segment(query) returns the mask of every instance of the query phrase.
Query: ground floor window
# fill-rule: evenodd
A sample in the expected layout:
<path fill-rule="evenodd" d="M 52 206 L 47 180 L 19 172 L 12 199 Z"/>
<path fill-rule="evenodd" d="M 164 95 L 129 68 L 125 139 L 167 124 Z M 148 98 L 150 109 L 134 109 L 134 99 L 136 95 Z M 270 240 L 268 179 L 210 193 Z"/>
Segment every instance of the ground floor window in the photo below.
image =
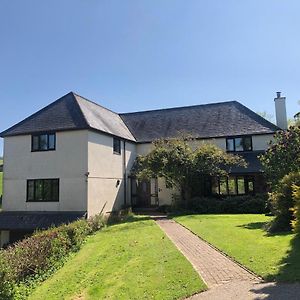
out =
<path fill-rule="evenodd" d="M 212 188 L 212 192 L 213 194 L 224 195 L 236 195 L 253 194 L 254 192 L 254 177 L 249 175 L 237 175 L 239 176 L 234 175 L 234 176 L 231 175 L 227 177 L 222 177 L 213 179 Z"/>
<path fill-rule="evenodd" d="M 58 202 L 59 200 L 59 179 L 29 179 L 31 180 L 27 180 L 27 202 Z"/>

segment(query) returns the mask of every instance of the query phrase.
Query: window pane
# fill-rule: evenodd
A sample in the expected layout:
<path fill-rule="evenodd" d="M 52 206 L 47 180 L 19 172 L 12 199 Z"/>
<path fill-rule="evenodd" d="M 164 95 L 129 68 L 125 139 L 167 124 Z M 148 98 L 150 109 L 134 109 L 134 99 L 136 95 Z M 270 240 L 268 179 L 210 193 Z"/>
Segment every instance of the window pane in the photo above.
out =
<path fill-rule="evenodd" d="M 238 190 L 238 194 L 245 194 L 245 186 L 244 177 L 239 177 L 237 178 Z"/>
<path fill-rule="evenodd" d="M 223 195 L 227 195 L 227 179 L 225 178 L 221 178 L 220 181 L 220 194 Z"/>
<path fill-rule="evenodd" d="M 43 180 L 36 180 L 35 183 L 35 199 L 33 200 L 38 201 L 43 201 Z"/>
<path fill-rule="evenodd" d="M 115 153 L 119 153 L 120 155 L 121 151 L 121 146 L 120 139 L 116 138 L 114 138 L 113 141 L 113 150 Z"/>
<path fill-rule="evenodd" d="M 34 199 L 34 182 L 33 180 L 29 180 L 28 182 L 27 180 L 27 200 L 29 201 L 33 201 Z"/>
<path fill-rule="evenodd" d="M 228 184 L 229 194 L 234 195 L 236 194 L 236 182 L 234 177 L 229 177 L 228 182 Z"/>
<path fill-rule="evenodd" d="M 32 136 L 32 150 L 34 151 L 39 150 L 39 136 Z"/>
<path fill-rule="evenodd" d="M 52 199 L 50 200 L 55 201 L 59 201 L 59 181 L 58 179 L 54 179 L 53 181 L 52 179 Z"/>
<path fill-rule="evenodd" d="M 241 138 L 235 138 L 235 151 L 242 151 L 244 150 L 243 145 L 243 139 Z"/>
<path fill-rule="evenodd" d="M 227 145 L 226 143 L 227 151 L 234 151 L 234 139 L 227 139 Z"/>
<path fill-rule="evenodd" d="M 47 150 L 48 148 L 48 138 L 46 134 L 45 135 L 41 135 L 39 136 L 40 138 L 40 150 Z"/>
<path fill-rule="evenodd" d="M 50 134 L 48 137 L 48 149 L 53 150 L 55 149 L 55 136 L 54 134 Z"/>
<path fill-rule="evenodd" d="M 44 180 L 43 195 L 43 200 L 46 201 L 52 200 L 51 186 L 52 180 Z"/>
<path fill-rule="evenodd" d="M 249 178 L 251 179 L 248 179 L 248 191 L 249 193 L 253 193 L 254 191 L 254 182 L 253 178 Z"/>
<path fill-rule="evenodd" d="M 217 178 L 213 178 L 212 181 L 212 194 L 219 194 L 218 182 Z"/>
<path fill-rule="evenodd" d="M 251 142 L 252 138 L 250 137 L 245 137 L 244 140 L 244 151 L 252 151 L 252 140 Z"/>

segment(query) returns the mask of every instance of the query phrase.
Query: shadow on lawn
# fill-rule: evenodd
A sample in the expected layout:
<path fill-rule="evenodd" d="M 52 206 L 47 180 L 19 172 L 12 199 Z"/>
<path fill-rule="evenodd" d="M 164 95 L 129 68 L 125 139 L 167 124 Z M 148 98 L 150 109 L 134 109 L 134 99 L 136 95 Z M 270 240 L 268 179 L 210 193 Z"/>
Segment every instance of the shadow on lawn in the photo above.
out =
<path fill-rule="evenodd" d="M 107 222 L 107 225 L 111 227 L 112 226 L 118 225 L 121 224 L 138 222 L 151 220 L 152 219 L 150 216 L 144 215 L 132 215 L 116 216 L 112 216 L 114 215 L 110 216 Z"/>
<path fill-rule="evenodd" d="M 253 222 L 246 224 L 236 226 L 238 227 L 253 230 L 261 230 L 265 231 L 265 236 L 271 236 L 269 237 L 276 236 L 282 236 L 289 235 L 292 233 L 288 231 L 275 232 L 273 233 L 267 232 L 267 226 L 268 222 Z"/>
<path fill-rule="evenodd" d="M 264 299 L 300 299 L 300 241 L 300 236 L 296 235 L 291 241 L 291 248 L 286 257 L 282 259 L 280 263 L 281 267 L 276 275 L 271 276 L 264 278 L 268 281 L 276 281 L 276 283 L 263 286 L 252 289 L 251 292 L 260 296 L 253 299 L 262 299 L 260 298 L 263 294 Z"/>
<path fill-rule="evenodd" d="M 258 285 L 251 290 L 252 294 L 257 294 L 257 298 L 253 299 L 272 299 L 300 299 L 300 235 L 298 234 L 293 237 L 290 243 L 290 250 L 287 252 L 285 257 L 279 262 L 280 267 L 277 274 L 268 276 L 264 278 L 267 281 L 276 281 L 276 283 L 262 285 Z M 266 222 L 255 222 L 237 226 L 247 229 L 252 230 L 264 230 Z M 292 233 L 290 232 L 267 233 L 266 231 L 265 236 L 272 237 L 282 235 L 289 235 Z"/>
<path fill-rule="evenodd" d="M 236 226 L 239 227 L 247 229 L 255 230 L 260 229 L 264 229 L 264 228 L 266 224 L 266 222 L 254 222 L 250 223 Z"/>

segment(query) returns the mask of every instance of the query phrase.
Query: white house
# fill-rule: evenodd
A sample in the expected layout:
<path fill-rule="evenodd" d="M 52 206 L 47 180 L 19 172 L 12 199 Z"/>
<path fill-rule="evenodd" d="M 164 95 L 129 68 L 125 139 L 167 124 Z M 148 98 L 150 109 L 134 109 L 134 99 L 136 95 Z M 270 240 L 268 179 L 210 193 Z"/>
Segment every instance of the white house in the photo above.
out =
<path fill-rule="evenodd" d="M 225 150 L 242 155 L 248 162 L 248 169 L 235 168 L 228 179 L 221 180 L 207 185 L 207 192 L 223 194 L 242 194 L 260 192 L 264 187 L 259 161 L 256 156 L 266 149 L 269 141 L 279 128 L 236 101 L 130 113 L 118 114 L 71 92 L 0 134 L 4 139 L 3 211 L 0 215 L 1 245 L 19 238 L 25 233 L 36 229 L 71 221 L 85 215 L 89 217 L 100 212 L 107 213 L 118 210 L 124 206 L 146 207 L 170 204 L 172 191 L 167 188 L 163 179 L 154 179 L 149 182 L 138 182 L 129 174 L 137 155 L 149 153 L 151 147 L 151 142 L 156 139 L 176 137 L 179 132 L 188 132 L 201 143 L 214 143 Z M 277 123 L 281 128 L 286 129 L 285 98 L 278 94 L 275 100 Z"/>

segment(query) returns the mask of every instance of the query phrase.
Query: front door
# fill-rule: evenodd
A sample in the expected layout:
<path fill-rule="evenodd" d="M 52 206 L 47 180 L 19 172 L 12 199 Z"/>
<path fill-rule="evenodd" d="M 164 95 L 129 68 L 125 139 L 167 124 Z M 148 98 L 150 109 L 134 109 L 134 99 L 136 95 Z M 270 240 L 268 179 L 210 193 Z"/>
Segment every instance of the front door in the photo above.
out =
<path fill-rule="evenodd" d="M 151 205 L 151 184 L 149 180 L 142 180 L 140 181 L 139 181 L 137 189 L 137 206 L 140 207 L 150 207 Z"/>

